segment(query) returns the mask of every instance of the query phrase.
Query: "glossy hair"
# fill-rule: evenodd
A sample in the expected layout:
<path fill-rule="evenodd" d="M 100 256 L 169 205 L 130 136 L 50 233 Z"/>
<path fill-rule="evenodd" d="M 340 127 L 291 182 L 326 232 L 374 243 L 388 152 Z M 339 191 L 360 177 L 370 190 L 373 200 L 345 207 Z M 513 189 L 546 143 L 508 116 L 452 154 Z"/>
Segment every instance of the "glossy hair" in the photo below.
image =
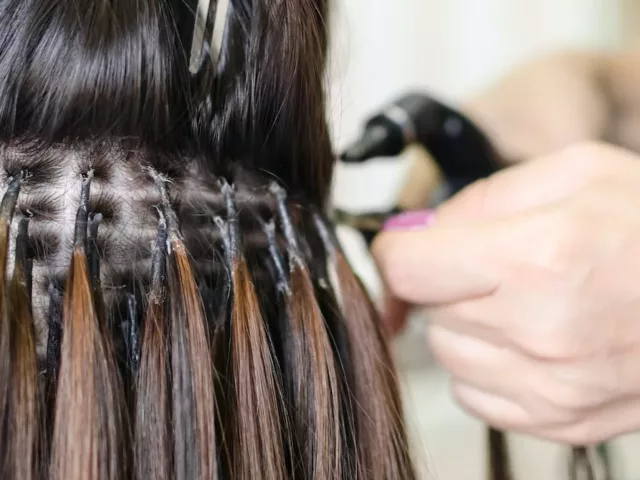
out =
<path fill-rule="evenodd" d="M 415 478 L 392 361 L 373 305 L 341 252 L 325 207 L 334 163 L 325 116 L 324 68 L 327 46 L 327 0 L 232 0 L 220 60 L 192 76 L 187 68 L 197 0 L 0 0 L 0 280 L 0 478 L 9 480 L 232 479 L 252 480 L 365 478 L 375 480 Z"/>

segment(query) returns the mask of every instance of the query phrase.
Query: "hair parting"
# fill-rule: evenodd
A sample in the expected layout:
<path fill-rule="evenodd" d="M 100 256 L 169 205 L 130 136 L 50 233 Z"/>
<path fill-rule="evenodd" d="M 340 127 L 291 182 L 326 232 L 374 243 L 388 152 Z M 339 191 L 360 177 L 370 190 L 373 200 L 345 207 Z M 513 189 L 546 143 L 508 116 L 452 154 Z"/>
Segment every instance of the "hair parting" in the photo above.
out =
<path fill-rule="evenodd" d="M 300 250 L 300 245 L 289 214 L 284 190 L 272 182 L 270 190 L 276 199 L 280 224 L 286 240 L 289 265 L 290 288 L 285 297 L 289 337 L 285 343 L 285 377 L 290 384 L 288 389 L 293 393 L 294 416 L 293 427 L 299 431 L 293 437 L 308 440 L 300 446 L 300 471 L 296 472 L 296 478 L 324 479 L 342 477 L 342 454 L 341 447 L 343 438 L 339 383 L 336 363 L 326 323 L 317 301 L 310 273 Z"/>
<path fill-rule="evenodd" d="M 276 480 L 287 477 L 285 466 L 282 429 L 287 429 L 287 420 L 281 417 L 283 396 L 276 372 L 277 365 L 251 275 L 242 251 L 238 217 L 233 188 L 225 182 L 221 182 L 221 189 L 226 201 L 227 220 L 215 219 L 221 229 L 232 281 L 231 324 L 231 372 L 233 388 L 233 402 L 232 413 L 236 419 L 231 439 L 231 479 L 250 480 L 257 478 Z"/>
<path fill-rule="evenodd" d="M 94 299 L 87 257 L 87 234 L 89 214 L 89 194 L 93 171 L 89 170 L 83 177 L 80 203 L 76 219 L 73 252 L 63 304 L 63 333 L 56 401 L 50 470 L 50 477 L 57 480 L 104 479 L 116 480 L 127 476 L 128 460 L 124 446 L 127 442 L 126 415 L 122 386 L 106 327 L 100 323 Z"/>
<path fill-rule="evenodd" d="M 337 238 L 322 214 L 316 210 L 313 214 L 315 227 L 325 247 L 336 283 L 337 295 L 344 318 L 350 355 L 358 360 L 353 362 L 352 385 L 355 398 L 358 457 L 357 468 L 359 476 L 370 479 L 402 478 L 407 479 L 416 478 L 407 446 L 402 406 L 397 383 L 391 368 L 392 361 L 375 308 L 360 281 L 355 275 L 341 249 Z M 377 391 L 380 395 L 371 395 L 370 391 Z"/>

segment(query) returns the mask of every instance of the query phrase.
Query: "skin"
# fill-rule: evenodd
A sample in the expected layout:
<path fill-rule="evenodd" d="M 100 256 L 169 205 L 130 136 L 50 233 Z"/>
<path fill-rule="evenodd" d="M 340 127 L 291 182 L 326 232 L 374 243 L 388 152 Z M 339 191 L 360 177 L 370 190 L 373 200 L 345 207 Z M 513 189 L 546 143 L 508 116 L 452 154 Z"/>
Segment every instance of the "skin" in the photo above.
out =
<path fill-rule="evenodd" d="M 403 328 L 410 307 L 426 307 L 429 318 L 428 341 L 437 359 L 451 373 L 453 394 L 462 406 L 491 425 L 570 444 L 593 444 L 640 428 L 640 280 L 640 157 L 631 151 L 637 141 L 629 135 L 640 106 L 628 77 L 640 76 L 640 57 L 629 54 L 609 57 L 570 54 L 563 62 L 554 56 L 523 67 L 468 104 L 468 112 L 486 127 L 506 157 L 525 160 L 471 186 L 438 208 L 431 226 L 385 230 L 374 242 L 373 253 L 390 293 L 383 321 L 392 335 Z M 609 137 L 610 143 L 592 140 Z M 603 77 L 609 87 L 601 89 Z"/>

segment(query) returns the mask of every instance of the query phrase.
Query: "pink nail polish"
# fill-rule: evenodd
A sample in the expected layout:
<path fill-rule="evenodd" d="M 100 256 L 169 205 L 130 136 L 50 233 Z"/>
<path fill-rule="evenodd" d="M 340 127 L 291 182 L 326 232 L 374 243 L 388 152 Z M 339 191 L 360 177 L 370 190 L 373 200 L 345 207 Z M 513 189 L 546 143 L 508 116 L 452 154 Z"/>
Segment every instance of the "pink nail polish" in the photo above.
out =
<path fill-rule="evenodd" d="M 426 228 L 432 225 L 435 220 L 435 210 L 423 210 L 421 211 L 414 211 L 406 212 L 390 218 L 384 223 L 383 231 L 412 230 L 416 230 Z"/>

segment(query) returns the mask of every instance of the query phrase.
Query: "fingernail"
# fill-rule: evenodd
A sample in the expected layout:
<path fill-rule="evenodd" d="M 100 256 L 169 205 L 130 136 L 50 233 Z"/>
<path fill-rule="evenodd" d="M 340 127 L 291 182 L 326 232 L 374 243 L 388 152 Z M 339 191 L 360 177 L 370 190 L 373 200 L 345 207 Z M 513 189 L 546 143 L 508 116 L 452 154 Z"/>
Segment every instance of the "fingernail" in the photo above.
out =
<path fill-rule="evenodd" d="M 383 231 L 410 230 L 414 230 L 426 228 L 432 225 L 435 220 L 435 210 L 422 210 L 420 211 L 416 211 L 406 212 L 390 218 L 383 224 Z"/>

